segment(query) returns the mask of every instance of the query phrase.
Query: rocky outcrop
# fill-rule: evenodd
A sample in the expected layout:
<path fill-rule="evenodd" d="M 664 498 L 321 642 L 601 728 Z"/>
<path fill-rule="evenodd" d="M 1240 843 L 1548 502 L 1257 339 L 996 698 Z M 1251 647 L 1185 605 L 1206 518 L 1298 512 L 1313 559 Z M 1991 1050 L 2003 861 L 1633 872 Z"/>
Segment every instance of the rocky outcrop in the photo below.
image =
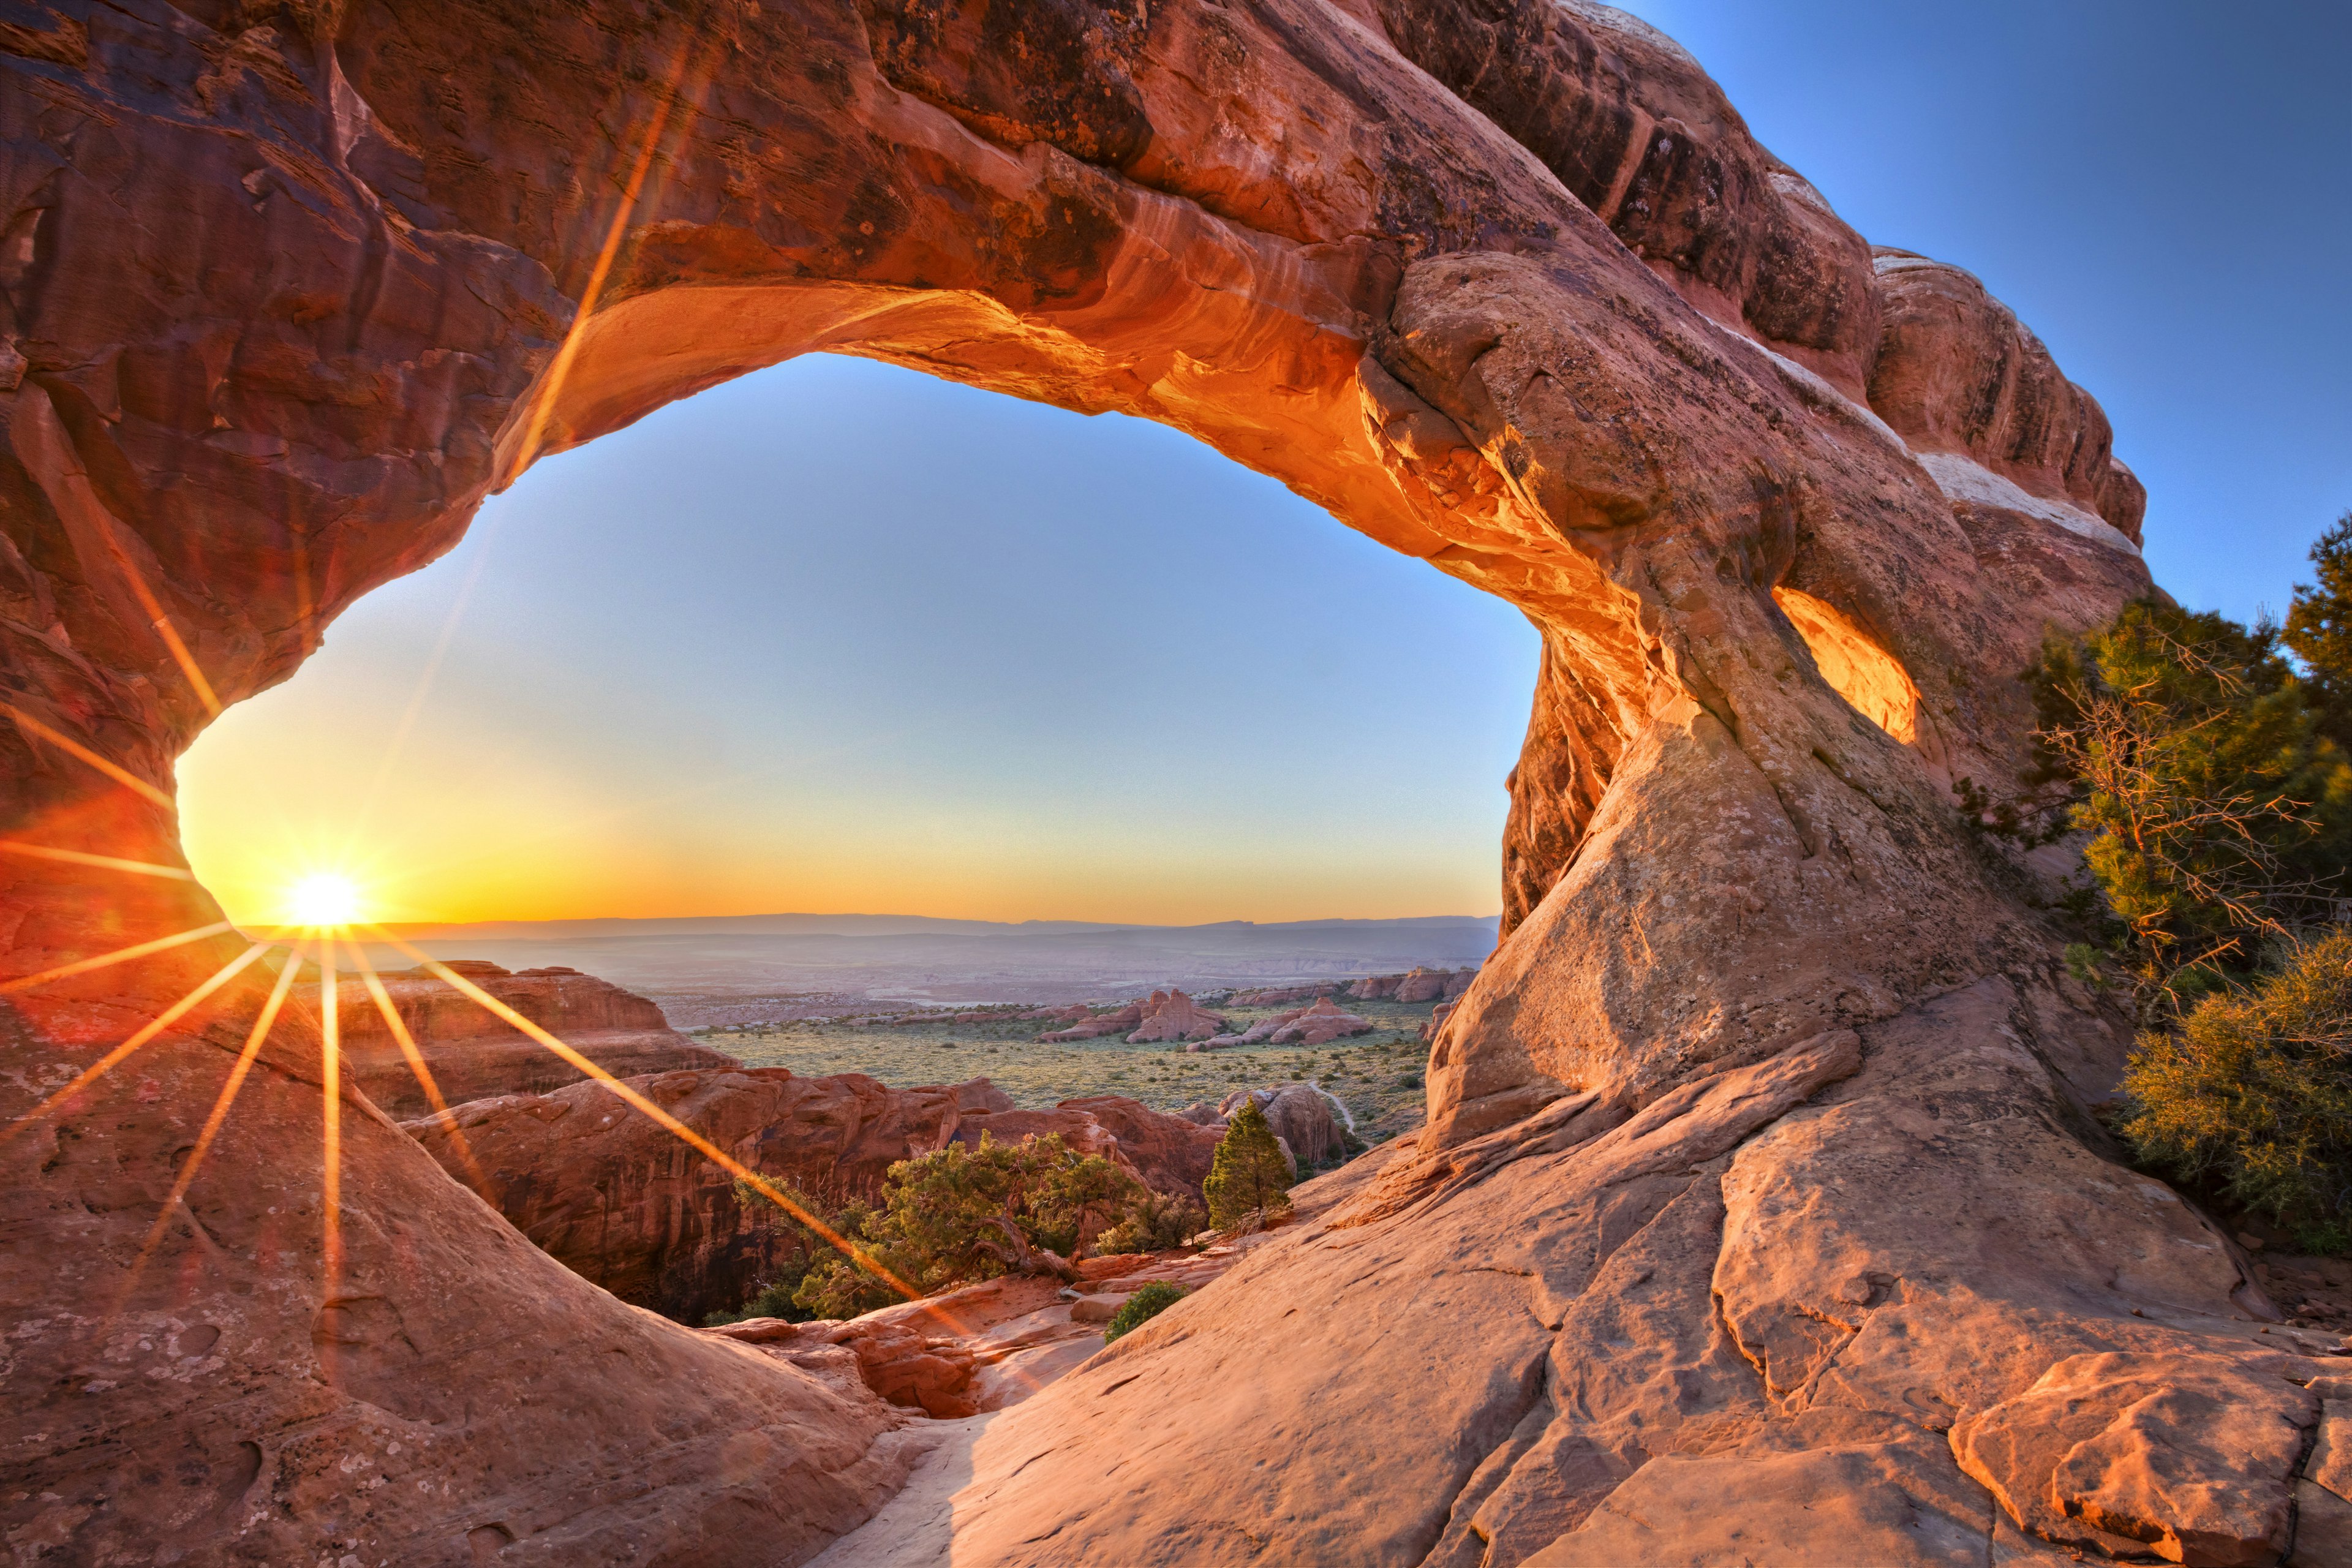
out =
<path fill-rule="evenodd" d="M 1346 994 L 1354 999 L 1386 999 L 1406 1004 L 1454 998 L 1465 992 L 1477 973 L 1475 965 L 1454 970 L 1433 970 L 1418 967 L 1405 973 L 1366 977 L 1351 984 Z"/>
<path fill-rule="evenodd" d="M 1305 985 L 1263 988 L 1235 992 L 1229 998 L 1229 1005 L 1238 1007 L 1276 1005 L 1286 1003 L 1311 1000 L 1336 988 L 1334 983 L 1318 983 Z"/>
<path fill-rule="evenodd" d="M 1880 247 L 1872 253 L 1885 319 L 1869 384 L 1869 404 L 1904 439 L 1954 503 L 2006 504 L 2004 489 L 2023 489 L 2025 509 L 2039 500 L 2063 525 L 2082 530 L 2103 522 L 2137 546 L 2146 505 L 2146 488 L 2112 454 L 2112 430 L 2098 403 L 2065 379 L 2042 342 L 1971 273 L 1911 252 Z"/>
<path fill-rule="evenodd" d="M 1270 1043 L 1279 1045 L 1294 1044 L 1311 1047 L 1323 1045 L 1333 1039 L 1370 1032 L 1374 1025 L 1359 1016 L 1348 1013 L 1325 997 L 1310 1007 L 1280 1016 L 1270 1021 L 1274 1026 L 1265 1037 Z"/>
<path fill-rule="evenodd" d="M 551 1093 L 482 1100 L 404 1125 L 426 1151 L 552 1258 L 625 1300 L 693 1324 L 712 1312 L 734 1310 L 802 1244 L 789 1215 L 599 1085 L 587 1082 Z M 1116 1096 L 1068 1102 L 1051 1111 L 1022 1110 L 984 1079 L 950 1086 L 893 1089 L 866 1076 L 798 1077 L 782 1068 L 735 1068 L 671 1072 L 634 1080 L 631 1087 L 749 1170 L 810 1202 L 818 1219 L 828 1219 L 846 1199 L 877 1197 L 891 1164 L 956 1143 L 1011 1142 L 1052 1133 L 1080 1152 L 1106 1156 L 1156 1190 L 1199 1197 L 1218 1134 Z"/>
<path fill-rule="evenodd" d="M 1043 1033 L 1036 1037 L 1040 1043 L 1069 1042 L 1127 1034 L 1142 1025 L 1145 1015 L 1143 1003 L 1131 1003 L 1124 1006 L 1100 1015 L 1088 1015 L 1065 1029 Z"/>
<path fill-rule="evenodd" d="M 413 1044 L 445 1105 L 508 1094 L 541 1094 L 583 1080 L 583 1073 L 436 976 L 421 970 L 382 973 L 383 997 L 400 1022 L 396 1031 L 364 979 L 343 978 L 337 988 L 344 1069 L 362 1091 L 395 1121 L 422 1117 L 436 1110 L 404 1047 Z M 690 1042 L 668 1026 L 658 1007 L 645 998 L 571 968 L 553 966 L 512 973 L 487 961 L 455 961 L 449 966 L 615 1078 L 692 1068 L 726 1068 L 740 1065 L 721 1052 Z"/>
<path fill-rule="evenodd" d="M 1133 1044 L 1206 1038 L 1218 1033 L 1225 1024 L 1221 1016 L 1200 1008 L 1185 992 L 1171 989 L 1153 991 L 1149 997 L 1103 1014 L 1090 1016 L 1085 1008 L 1076 1008 L 1061 1016 L 1074 1020 L 1070 1027 L 1038 1035 L 1040 1043 L 1070 1042 L 1121 1035 Z"/>
<path fill-rule="evenodd" d="M 1246 1100 L 1255 1100 L 1296 1166 L 1311 1170 L 1338 1163 L 1346 1154 L 1339 1121 L 1334 1116 L 1329 1100 L 1307 1084 L 1296 1083 L 1235 1091 L 1218 1105 L 1219 1116 L 1229 1121 Z"/>
<path fill-rule="evenodd" d="M 1296 1009 L 1259 1021 L 1238 1034 L 1218 1035 L 1187 1047 L 1197 1052 L 1262 1043 L 1320 1046 L 1335 1038 L 1370 1032 L 1375 1026 L 1363 1017 L 1343 1011 L 1326 995 L 1308 1007 Z"/>
<path fill-rule="evenodd" d="M 687 1322 L 735 1308 L 800 1244 L 788 1215 L 594 1082 L 551 1092 L 476 1101 L 404 1126 L 453 1176 L 472 1185 L 525 1237 L 571 1269 L 623 1300 Z M 895 1089 L 860 1074 L 802 1078 L 779 1068 L 677 1071 L 635 1080 L 631 1086 L 688 1127 L 778 1186 L 807 1194 L 822 1219 L 846 1199 L 873 1197 L 891 1163 L 943 1147 L 967 1121 L 1021 1114 L 984 1079 L 967 1085 Z"/>
<path fill-rule="evenodd" d="M 1061 1101 L 1058 1111 L 1089 1116 L 1116 1141 L 1121 1158 L 1155 1191 L 1202 1200 L 1202 1186 L 1211 1170 L 1223 1125 L 1209 1130 L 1187 1117 L 1155 1111 L 1127 1097 L 1096 1096 Z"/>
<path fill-rule="evenodd" d="M 2014 868 L 1990 868 L 1953 812 L 1949 783 L 2013 779 L 2031 741 L 2019 670 L 2041 642 L 2147 591 L 2134 498 L 2089 404 L 1972 283 L 1868 247 L 1759 144 L 1692 59 L 1649 27 L 1585 0 L 1087 6 L 355 5 L 278 7 L 35 0 L 0 26 L 0 615 L 10 853 L 0 858 L 0 1110 L 9 1205 L 0 1289 L 32 1307 L 10 1328 L 0 1530 L 66 1561 L 797 1563 L 854 1523 L 898 1474 L 888 1405 L 788 1363 L 635 1314 L 532 1250 L 341 1083 L 311 1008 L 286 1010 L 179 855 L 172 763 L 221 708 L 287 678 L 353 598 L 450 549 L 492 487 L 687 393 L 804 351 L 847 350 L 1069 407 L 1163 420 L 1528 616 L 1544 649 L 1505 837 L 1505 937 L 1432 1044 L 1425 1129 L 1341 1170 L 1352 1206 L 1279 1231 L 1214 1286 L 1001 1417 L 971 1447 L 935 1560 L 968 1564 L 1349 1558 L 1365 1563 L 2032 1560 L 2069 1530 L 2215 1554 L 2273 1552 L 2279 1487 L 2322 1519 L 2308 1444 L 2155 1448 L 2208 1402 L 2326 1374 L 2245 1278 L 2231 1247 L 2164 1189 L 2118 1166 L 2082 1107 L 2109 1093 L 2131 1024 L 2058 984 L 2053 937 Z M 2063 1456 L 2031 1435 L 2077 1394 L 2088 1425 Z M 1287 1433 L 1278 1464 L 1235 1431 Z"/>
<path fill-rule="evenodd" d="M 1199 1008 L 1186 993 L 1173 989 L 1154 992 L 1143 1005 L 1142 1025 L 1126 1037 L 1132 1044 L 1204 1039 L 1222 1032 L 1226 1025 L 1223 1016 Z"/>

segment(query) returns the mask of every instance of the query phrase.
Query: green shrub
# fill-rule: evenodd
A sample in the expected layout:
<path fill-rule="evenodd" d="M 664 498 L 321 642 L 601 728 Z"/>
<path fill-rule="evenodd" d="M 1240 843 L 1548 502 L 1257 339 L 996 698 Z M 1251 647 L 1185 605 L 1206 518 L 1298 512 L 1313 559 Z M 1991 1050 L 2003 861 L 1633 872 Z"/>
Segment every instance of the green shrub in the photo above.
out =
<path fill-rule="evenodd" d="M 1280 1145 L 1254 1095 L 1228 1121 L 1227 1129 L 1215 1152 L 1212 1173 L 1203 1184 L 1211 1224 L 1222 1230 L 1263 1221 L 1291 1208 L 1288 1190 L 1293 1182 Z"/>
<path fill-rule="evenodd" d="M 773 1317 L 798 1321 L 815 1316 L 856 1315 L 810 1307 L 800 1296 L 811 1275 L 831 1275 L 844 1260 L 830 1237 L 855 1238 L 861 1234 L 873 1205 L 856 1196 L 828 1202 L 789 1184 L 780 1188 L 801 1213 L 782 1208 L 749 1183 L 739 1179 L 734 1184 L 736 1198 L 750 1228 L 783 1233 L 788 1249 L 754 1288 L 752 1293 L 738 1310 L 713 1312 L 703 1321 L 707 1328 L 759 1317 Z M 880 1295 L 856 1309 L 861 1311 L 900 1299 L 883 1287 Z M 843 1301 L 828 1299 L 825 1307 L 840 1307 Z"/>
<path fill-rule="evenodd" d="M 1135 1290 L 1109 1321 L 1105 1332 L 1106 1342 L 1114 1342 L 1171 1306 L 1188 1293 L 1181 1288 L 1165 1281 L 1154 1281 Z"/>
<path fill-rule="evenodd" d="M 1105 1254 L 1163 1251 L 1181 1247 L 1191 1237 L 1208 1227 L 1208 1218 L 1201 1205 L 1187 1195 L 1147 1192 L 1142 1198 L 1131 1204 L 1118 1224 L 1101 1233 L 1096 1243 L 1098 1251 Z"/>
<path fill-rule="evenodd" d="M 1150 1195 L 1135 1178 L 1100 1155 L 1080 1155 L 1055 1134 L 1001 1144 L 984 1134 L 977 1149 L 959 1144 L 892 1165 L 886 1177 L 882 1203 L 848 1237 L 871 1263 L 926 1294 L 1014 1271 L 1054 1270 L 1089 1249 L 1105 1228 L 1115 1228 Z M 794 1295 L 795 1303 L 825 1317 L 850 1317 L 901 1298 L 877 1269 L 836 1251 L 818 1260 Z"/>
<path fill-rule="evenodd" d="M 2132 1111 L 2123 1129 L 2145 1160 L 2190 1177 L 2218 1179 L 2231 1198 L 2272 1214 L 2307 1245 L 2339 1251 L 2352 1236 L 2352 932 L 2338 931 L 2297 949 L 2281 972 L 2252 984 L 2211 994 L 2185 1013 L 2178 1031 L 2144 1033 L 2126 1069 L 2126 1087 Z"/>

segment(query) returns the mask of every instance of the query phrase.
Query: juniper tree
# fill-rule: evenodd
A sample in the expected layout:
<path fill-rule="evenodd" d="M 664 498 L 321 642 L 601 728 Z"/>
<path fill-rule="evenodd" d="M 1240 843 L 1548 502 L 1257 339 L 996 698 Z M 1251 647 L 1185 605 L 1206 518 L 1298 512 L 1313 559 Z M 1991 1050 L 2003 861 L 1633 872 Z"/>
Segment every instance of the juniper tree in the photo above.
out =
<path fill-rule="evenodd" d="M 1202 1185 L 1212 1224 L 1221 1230 L 1286 1212 L 1291 1205 L 1287 1194 L 1293 1180 L 1282 1147 L 1253 1094 L 1231 1118 L 1215 1152 L 1212 1172 Z"/>
<path fill-rule="evenodd" d="M 2309 552 L 2317 581 L 2312 584 L 2297 584 L 2281 640 L 2304 666 L 2307 699 L 2322 731 L 2341 749 L 2352 753 L 2352 512 L 2347 512 L 2316 541 Z"/>

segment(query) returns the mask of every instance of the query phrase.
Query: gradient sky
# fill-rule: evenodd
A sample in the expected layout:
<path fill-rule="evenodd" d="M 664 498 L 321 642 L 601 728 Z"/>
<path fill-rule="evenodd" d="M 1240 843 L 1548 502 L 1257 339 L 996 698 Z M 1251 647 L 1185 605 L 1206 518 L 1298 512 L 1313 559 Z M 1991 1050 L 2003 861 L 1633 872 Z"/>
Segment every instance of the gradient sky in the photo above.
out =
<path fill-rule="evenodd" d="M 193 863 L 240 919 L 268 918 L 305 871 L 346 865 L 373 889 L 380 917 L 446 920 L 820 910 L 1180 921 L 1492 911 L 1505 774 L 1524 725 L 1536 641 L 1516 612 L 1352 534 L 1316 509 L 1170 430 L 1014 403 L 865 362 L 813 358 L 744 378 L 539 467 L 487 509 L 457 551 L 347 613 L 295 681 L 233 709 L 182 763 L 184 815 Z M 1759 134 L 1868 237 L 1968 266 L 2018 310 L 2114 417 L 2120 452 L 2149 485 L 2148 557 L 2183 601 L 2243 616 L 2284 605 L 2310 539 L 2352 502 L 2352 159 L 2341 85 L 2352 58 L 2352 7 L 1990 3 L 1965 8 L 1652 0 L 1631 8 L 1682 40 L 1723 83 Z"/>

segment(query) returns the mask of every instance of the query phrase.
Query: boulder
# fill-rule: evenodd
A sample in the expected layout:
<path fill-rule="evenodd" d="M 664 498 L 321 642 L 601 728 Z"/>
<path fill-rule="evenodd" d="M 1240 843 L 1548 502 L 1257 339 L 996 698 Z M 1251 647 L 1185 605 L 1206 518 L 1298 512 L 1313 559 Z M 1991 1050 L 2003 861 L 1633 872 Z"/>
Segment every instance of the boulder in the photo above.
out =
<path fill-rule="evenodd" d="M 2277 1562 L 2290 1543 L 2295 1473 L 2319 1415 L 2319 1401 L 2293 1380 L 2294 1363 L 2169 1352 L 2080 1354 L 2054 1363 L 2021 1394 L 1966 1415 L 1950 1431 L 1951 1448 L 1964 1471 L 1989 1489 L 2012 1519 L 2032 1537 L 2115 1558 L 2152 1552 L 2167 1561 L 2223 1568 L 2252 1568 Z"/>
<path fill-rule="evenodd" d="M 686 1039 L 669 1027 L 658 1007 L 643 997 L 572 968 L 550 967 L 511 973 L 490 962 L 459 960 L 447 965 L 616 1078 L 683 1069 L 731 1068 L 740 1065 L 726 1054 Z M 381 974 L 384 997 L 422 1058 L 444 1103 L 453 1105 L 500 1095 L 544 1093 L 583 1079 L 583 1073 L 434 974 L 421 968 Z M 425 1116 L 436 1109 L 365 979 L 346 974 L 338 981 L 339 1022 L 346 1070 L 356 1086 L 395 1121 Z"/>
<path fill-rule="evenodd" d="M 1345 1155 L 1339 1121 L 1333 1114 L 1329 1100 L 1309 1085 L 1294 1083 L 1233 1092 L 1219 1106 L 1220 1116 L 1228 1120 L 1246 1100 L 1255 1100 L 1294 1160 L 1316 1168 L 1334 1163 Z"/>

